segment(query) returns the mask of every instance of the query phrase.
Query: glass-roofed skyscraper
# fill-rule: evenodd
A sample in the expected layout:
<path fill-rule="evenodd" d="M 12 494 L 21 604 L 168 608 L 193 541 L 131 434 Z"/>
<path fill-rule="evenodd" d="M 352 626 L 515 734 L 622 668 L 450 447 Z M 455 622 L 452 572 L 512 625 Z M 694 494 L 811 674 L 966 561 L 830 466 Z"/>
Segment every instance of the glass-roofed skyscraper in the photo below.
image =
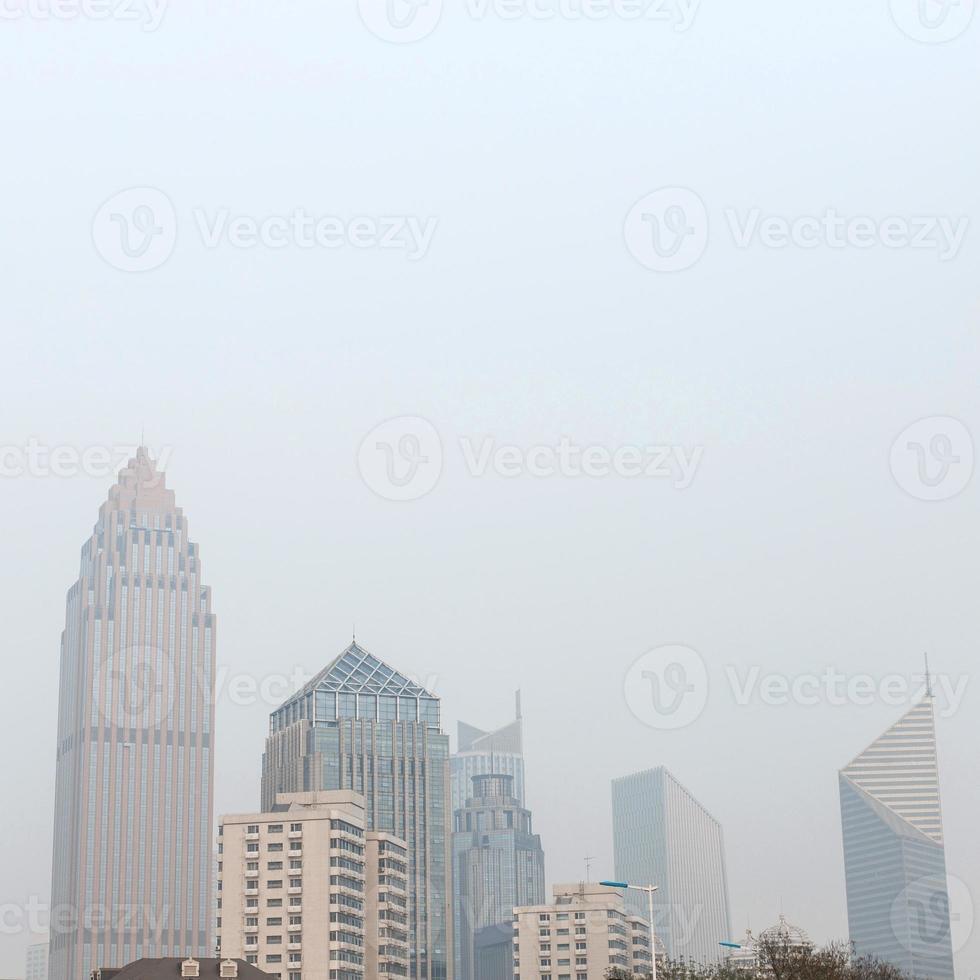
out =
<path fill-rule="evenodd" d="M 942 980 L 953 980 L 954 974 L 933 701 L 931 692 L 840 772 L 839 779 L 850 939 L 859 955 L 875 955 L 914 976 Z"/>
<path fill-rule="evenodd" d="M 410 976 L 419 980 L 447 980 L 451 975 L 452 948 L 449 758 L 448 736 L 441 730 L 439 699 L 354 643 L 273 713 L 263 761 L 262 810 L 271 811 L 277 793 L 318 790 L 351 789 L 366 797 L 368 829 L 393 832 L 409 845 L 409 896 Z"/>

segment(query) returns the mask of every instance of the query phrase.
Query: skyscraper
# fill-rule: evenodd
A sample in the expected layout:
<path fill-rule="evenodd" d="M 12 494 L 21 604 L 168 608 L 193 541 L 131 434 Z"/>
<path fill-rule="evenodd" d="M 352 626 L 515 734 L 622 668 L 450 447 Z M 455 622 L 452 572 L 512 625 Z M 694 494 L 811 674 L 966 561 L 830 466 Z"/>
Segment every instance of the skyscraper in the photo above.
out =
<path fill-rule="evenodd" d="M 927 976 L 935 980 L 950 980 L 954 977 L 933 700 L 931 692 L 839 773 L 849 933 L 859 955 L 874 955 L 916 976 Z"/>
<path fill-rule="evenodd" d="M 441 731 L 439 699 L 354 643 L 273 713 L 263 761 L 262 810 L 270 811 L 278 793 L 348 789 L 365 796 L 367 829 L 392 833 L 408 844 L 409 975 L 417 980 L 446 980 L 452 976 L 452 932 L 448 736 Z"/>
<path fill-rule="evenodd" d="M 615 867 L 617 880 L 659 886 L 654 898 L 656 938 L 663 941 L 668 958 L 711 964 L 719 959 L 719 937 L 730 936 L 729 896 L 722 825 L 663 766 L 614 780 L 612 786 Z M 627 892 L 627 906 L 637 915 L 647 915 L 646 896 L 632 891 Z"/>
<path fill-rule="evenodd" d="M 526 806 L 520 691 L 516 693 L 516 719 L 506 725 L 493 731 L 486 731 L 463 722 L 458 722 L 457 751 L 451 758 L 452 804 L 453 813 L 464 805 L 471 794 L 473 776 L 492 773 L 512 775 L 514 795 L 522 806 Z"/>
<path fill-rule="evenodd" d="M 513 931 L 513 911 L 516 906 L 542 905 L 545 899 L 544 856 L 539 835 L 532 834 L 531 815 L 514 796 L 513 777 L 507 774 L 484 774 L 473 777 L 472 796 L 456 811 L 452 842 L 455 915 L 456 980 L 513 980 L 513 967 L 510 955 L 494 969 L 480 966 L 476 936 L 482 932 L 482 946 L 489 946 L 493 930 L 510 943 Z"/>
<path fill-rule="evenodd" d="M 50 951 L 50 980 L 83 980 L 92 969 L 108 964 L 122 965 L 138 958 L 210 953 L 212 923 L 212 735 L 214 712 L 215 625 L 209 588 L 202 583 L 197 545 L 189 541 L 187 520 L 143 447 L 123 470 L 102 507 L 92 535 L 82 547 L 80 577 L 68 592 L 66 622 L 61 645 Z"/>

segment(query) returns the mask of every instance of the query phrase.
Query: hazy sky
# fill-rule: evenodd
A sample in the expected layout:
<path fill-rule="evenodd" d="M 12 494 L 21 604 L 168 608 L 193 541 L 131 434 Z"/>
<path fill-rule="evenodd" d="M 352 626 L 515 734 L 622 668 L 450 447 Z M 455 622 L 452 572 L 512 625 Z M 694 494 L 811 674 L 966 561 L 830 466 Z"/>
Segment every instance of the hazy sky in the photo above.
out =
<path fill-rule="evenodd" d="M 584 18 L 572 0 L 552 20 L 447 0 L 440 24 L 417 43 L 388 43 L 369 31 L 355 2 L 174 2 L 155 31 L 122 19 L 46 20 L 24 0 L 4 0 L 0 47 L 4 126 L 1 444 L 4 547 L 0 576 L 7 672 L 1 690 L 0 903 L 6 910 L 49 895 L 58 655 L 65 595 L 111 476 L 60 476 L 26 458 L 30 443 L 73 451 L 146 442 L 160 450 L 213 591 L 223 678 L 317 671 L 351 639 L 436 689 L 454 737 L 457 718 L 488 728 L 511 719 L 515 687 L 524 693 L 529 796 L 552 882 L 579 878 L 589 853 L 596 876 L 612 872 L 609 780 L 663 763 L 725 824 L 734 930 L 768 927 L 781 911 L 820 940 L 847 934 L 836 772 L 904 711 L 880 692 L 865 703 L 816 687 L 816 703 L 767 704 L 746 677 L 919 674 L 923 652 L 966 693 L 938 722 L 949 870 L 969 896 L 979 889 L 976 657 L 980 480 L 968 482 L 972 434 L 980 435 L 977 266 L 980 246 L 978 156 L 980 16 L 946 44 L 913 39 L 902 0 L 799 6 L 768 0 L 674 9 L 675 19 Z M 269 703 L 235 704 L 226 687 L 218 703 L 217 812 L 256 808 Z M 706 665 L 707 701 L 685 726 L 665 731 L 642 705 L 641 654 L 668 643 L 693 648 Z M 502 446 L 559 448 L 563 439 L 603 470 L 602 451 L 654 467 L 665 446 L 672 476 L 571 473 L 581 458 L 550 475 L 544 450 L 522 465 Z M 430 494 L 396 503 L 378 443 L 390 443 L 397 480 L 406 456 L 423 456 L 419 479 L 434 482 L 441 439 L 442 470 Z M 0 931 L 0 976 L 23 976 L 24 931 Z M 980 927 L 957 955 L 959 977 L 980 974 Z M 155 269 L 123 271 L 148 227 Z M 429 423 L 398 423 L 361 444 L 382 421 L 409 416 Z M 242 218 L 271 222 L 257 245 Z"/>

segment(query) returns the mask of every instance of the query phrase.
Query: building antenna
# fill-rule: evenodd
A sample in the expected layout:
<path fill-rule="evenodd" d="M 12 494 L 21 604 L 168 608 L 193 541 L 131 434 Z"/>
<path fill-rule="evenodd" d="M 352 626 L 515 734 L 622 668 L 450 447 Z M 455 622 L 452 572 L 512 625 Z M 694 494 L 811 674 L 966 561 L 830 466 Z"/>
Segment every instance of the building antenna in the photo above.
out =
<path fill-rule="evenodd" d="M 584 860 L 586 867 L 586 879 L 587 883 L 591 883 L 591 865 L 593 860 L 595 860 L 595 856 L 585 856 Z"/>
<path fill-rule="evenodd" d="M 924 655 L 925 663 L 925 670 L 926 692 L 927 697 L 931 698 L 933 697 L 932 682 L 929 664 L 929 657 L 927 651 Z"/>

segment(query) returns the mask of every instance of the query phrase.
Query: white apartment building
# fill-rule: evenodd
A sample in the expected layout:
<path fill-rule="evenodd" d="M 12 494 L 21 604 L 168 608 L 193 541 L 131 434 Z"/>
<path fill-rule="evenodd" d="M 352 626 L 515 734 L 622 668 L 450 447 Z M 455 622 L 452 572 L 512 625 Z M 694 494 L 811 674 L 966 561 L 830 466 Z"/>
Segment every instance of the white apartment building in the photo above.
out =
<path fill-rule="evenodd" d="M 221 956 L 241 959 L 282 980 L 370 980 L 408 976 L 407 848 L 404 841 L 388 833 L 366 831 L 365 798 L 349 790 L 279 794 L 272 812 L 224 816 L 220 822 L 217 938 Z"/>
<path fill-rule="evenodd" d="M 603 980 L 608 969 L 616 967 L 638 977 L 651 974 L 650 936 L 648 924 L 641 918 L 627 913 L 621 891 L 594 883 L 554 885 L 552 904 L 515 908 L 514 913 L 514 976 L 520 980 Z"/>

